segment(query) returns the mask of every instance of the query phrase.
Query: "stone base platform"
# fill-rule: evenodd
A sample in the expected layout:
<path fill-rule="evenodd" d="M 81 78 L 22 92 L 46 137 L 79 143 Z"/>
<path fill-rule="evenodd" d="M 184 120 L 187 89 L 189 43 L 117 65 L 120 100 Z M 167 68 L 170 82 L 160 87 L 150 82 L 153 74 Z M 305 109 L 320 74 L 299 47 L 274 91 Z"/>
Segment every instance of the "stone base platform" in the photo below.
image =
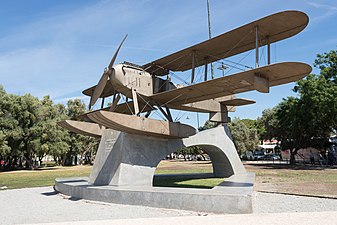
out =
<path fill-rule="evenodd" d="M 255 177 L 255 173 L 244 173 L 229 177 L 217 186 L 211 189 L 181 188 L 154 187 L 140 186 L 116 186 L 108 185 L 100 186 L 88 184 L 88 177 L 80 178 L 60 178 L 55 180 L 55 190 L 62 193 L 76 198 L 120 204 L 139 205 L 153 207 L 196 211 L 214 213 L 230 213 L 234 214 L 243 213 L 252 213 L 253 195 L 253 185 Z"/>

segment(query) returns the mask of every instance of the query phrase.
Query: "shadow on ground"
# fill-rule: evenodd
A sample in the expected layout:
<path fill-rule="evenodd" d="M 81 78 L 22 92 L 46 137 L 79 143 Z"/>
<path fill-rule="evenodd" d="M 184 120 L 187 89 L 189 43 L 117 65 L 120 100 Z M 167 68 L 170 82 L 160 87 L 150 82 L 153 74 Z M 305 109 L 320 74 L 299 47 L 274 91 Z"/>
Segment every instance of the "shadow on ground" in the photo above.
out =
<path fill-rule="evenodd" d="M 58 192 L 54 191 L 50 192 L 47 192 L 41 193 L 42 195 L 47 196 L 53 196 L 58 194 Z"/>
<path fill-rule="evenodd" d="M 211 189 L 216 186 L 223 181 L 223 178 L 221 178 L 207 177 L 207 174 L 200 174 L 200 177 L 186 177 L 186 175 L 178 175 L 170 174 L 167 176 L 155 176 L 153 180 L 153 186 L 156 187 L 165 187 L 186 188 L 194 188 L 207 189 Z"/>
<path fill-rule="evenodd" d="M 297 170 L 320 170 L 333 169 L 337 169 L 336 165 L 332 167 L 323 165 L 324 166 L 312 165 L 308 165 L 298 164 L 294 165 L 284 164 L 277 164 L 269 163 L 271 164 L 266 163 L 262 164 L 256 163 L 248 163 L 250 164 L 245 164 L 245 166 L 249 166 L 254 167 L 261 169 L 278 169 Z"/>

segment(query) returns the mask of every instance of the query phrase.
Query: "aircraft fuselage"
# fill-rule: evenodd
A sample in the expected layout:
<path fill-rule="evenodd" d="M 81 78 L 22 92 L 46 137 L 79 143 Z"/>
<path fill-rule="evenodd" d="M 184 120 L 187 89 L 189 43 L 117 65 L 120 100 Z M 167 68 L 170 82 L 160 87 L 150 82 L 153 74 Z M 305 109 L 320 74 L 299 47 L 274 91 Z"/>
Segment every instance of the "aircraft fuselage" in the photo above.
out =
<path fill-rule="evenodd" d="M 133 89 L 139 94 L 150 97 L 152 95 L 164 91 L 177 88 L 168 80 L 164 80 L 158 77 L 152 75 L 141 68 L 125 63 L 121 63 L 113 66 L 114 72 L 111 77 L 111 82 L 115 90 L 121 93 L 130 98 L 132 98 L 132 94 L 131 90 Z"/>

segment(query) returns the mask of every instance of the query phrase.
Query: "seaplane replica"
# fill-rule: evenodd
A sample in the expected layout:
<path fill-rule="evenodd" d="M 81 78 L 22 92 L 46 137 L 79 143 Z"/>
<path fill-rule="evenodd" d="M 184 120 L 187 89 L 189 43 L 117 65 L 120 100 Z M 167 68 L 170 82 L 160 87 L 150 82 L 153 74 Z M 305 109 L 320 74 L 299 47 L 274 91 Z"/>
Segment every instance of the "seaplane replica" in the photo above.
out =
<path fill-rule="evenodd" d="M 225 123 L 229 122 L 228 112 L 234 111 L 235 107 L 255 103 L 255 101 L 246 99 L 236 98 L 235 94 L 251 91 L 256 91 L 268 94 L 270 87 L 296 81 L 308 75 L 312 69 L 309 65 L 299 62 L 292 62 L 270 63 L 270 44 L 294 36 L 303 30 L 308 25 L 308 17 L 305 13 L 297 11 L 284 11 L 260 19 L 195 45 L 166 56 L 143 65 L 138 65 L 126 62 L 114 65 L 118 53 L 127 36 L 125 36 L 97 84 L 83 91 L 85 95 L 90 96 L 89 111 L 78 118 L 82 121 L 67 120 L 59 122 L 61 126 L 73 132 L 96 137 L 101 135 L 102 129 L 107 128 L 127 133 L 166 138 L 184 138 L 195 134 L 196 130 L 191 126 L 173 121 L 170 109 L 209 113 L 209 120 L 218 123 Z M 226 76 L 210 79 L 207 67 L 212 63 L 250 50 L 255 50 L 256 56 L 256 66 L 247 70 Z M 175 86 L 169 78 L 170 73 L 191 70 L 191 84 L 186 86 Z M 259 48 L 263 46 L 267 46 L 267 64 L 260 67 L 259 58 Z M 202 82 L 195 83 L 195 75 L 197 67 L 205 67 Z M 149 117 L 154 110 L 161 113 L 166 120 L 153 119 Z M 102 107 L 97 110 L 90 110 L 100 97 L 102 101 Z M 112 95 L 112 102 L 110 106 L 104 108 L 104 99 Z M 121 102 L 121 96 L 125 101 Z"/>

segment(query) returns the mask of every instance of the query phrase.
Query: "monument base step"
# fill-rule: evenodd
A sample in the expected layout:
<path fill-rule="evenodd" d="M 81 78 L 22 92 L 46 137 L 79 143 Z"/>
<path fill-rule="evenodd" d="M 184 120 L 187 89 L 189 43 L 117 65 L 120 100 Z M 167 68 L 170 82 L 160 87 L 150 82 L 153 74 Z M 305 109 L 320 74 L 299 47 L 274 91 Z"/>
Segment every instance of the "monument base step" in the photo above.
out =
<path fill-rule="evenodd" d="M 233 214 L 252 213 L 253 195 L 253 184 L 255 177 L 255 173 L 247 173 L 236 175 L 231 177 L 212 189 L 186 188 L 153 187 L 135 186 L 113 186 L 109 185 L 103 186 L 89 185 L 87 177 L 73 178 L 58 178 L 55 182 L 55 190 L 64 194 L 77 198 L 98 201 L 121 204 L 138 205 L 161 208 L 177 209 L 213 213 L 229 213 Z"/>

